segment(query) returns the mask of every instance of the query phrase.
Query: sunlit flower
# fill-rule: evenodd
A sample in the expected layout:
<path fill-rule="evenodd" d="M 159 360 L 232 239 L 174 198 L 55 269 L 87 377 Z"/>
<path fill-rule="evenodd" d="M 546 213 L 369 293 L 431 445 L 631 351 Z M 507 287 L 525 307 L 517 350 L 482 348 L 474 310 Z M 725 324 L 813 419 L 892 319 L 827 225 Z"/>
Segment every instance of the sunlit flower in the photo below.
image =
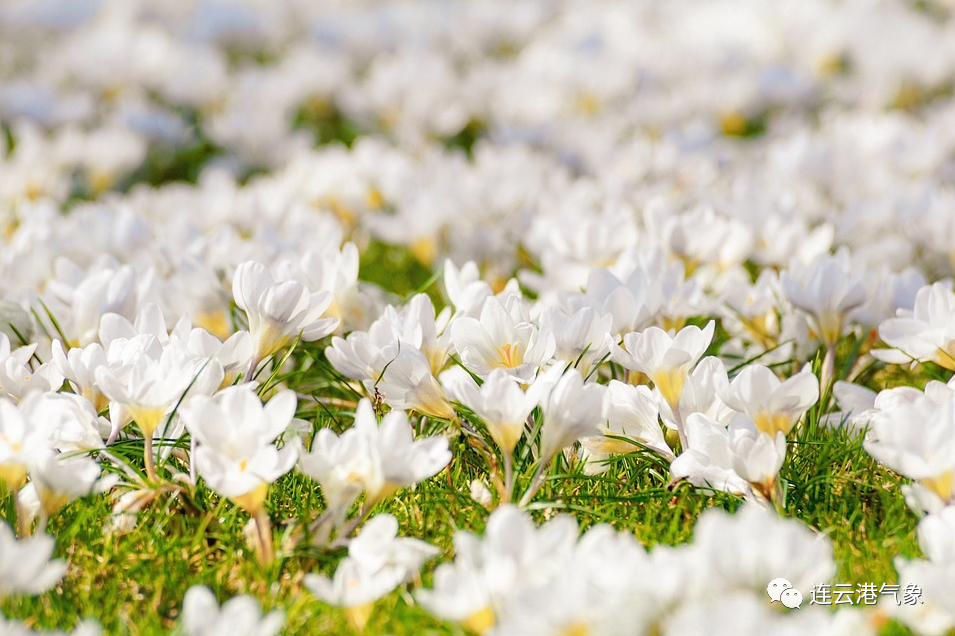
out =
<path fill-rule="evenodd" d="M 254 371 L 260 361 L 276 352 L 298 335 L 306 342 L 320 339 L 332 333 L 339 324 L 338 318 L 320 318 L 333 300 L 329 291 L 311 292 L 295 280 L 275 281 L 265 265 L 249 260 L 238 267 L 233 280 L 233 293 L 237 306 L 246 312 L 253 341 L 253 361 L 250 368 Z"/>
<path fill-rule="evenodd" d="M 787 435 L 807 410 L 819 399 L 819 381 L 808 368 L 785 380 L 780 380 L 772 370 L 759 364 L 749 364 L 732 381 L 722 397 L 728 406 L 749 416 L 760 431 L 772 436 L 777 432 Z"/>
<path fill-rule="evenodd" d="M 647 386 L 633 386 L 612 379 L 608 387 L 607 412 L 606 424 L 599 427 L 601 435 L 586 437 L 581 440 L 583 447 L 587 450 L 588 472 L 599 472 L 606 467 L 599 462 L 612 454 L 633 452 L 644 446 L 661 454 L 664 458 L 673 459 L 673 454 L 665 440 L 663 430 L 659 424 L 657 403 Z"/>
<path fill-rule="evenodd" d="M 866 291 L 859 276 L 852 272 L 846 253 L 834 256 L 823 255 L 814 260 L 811 265 L 794 267 L 781 273 L 781 283 L 786 295 L 792 304 L 809 315 L 820 339 L 829 347 L 833 346 L 842 334 L 849 313 L 863 304 L 866 299 Z"/>
<path fill-rule="evenodd" d="M 650 327 L 641 332 L 628 333 L 623 339 L 624 349 L 615 343 L 611 343 L 611 350 L 614 360 L 629 370 L 642 372 L 647 375 L 668 404 L 674 407 L 679 404 L 687 376 L 703 355 L 712 340 L 715 324 L 711 321 L 702 330 L 694 326 L 685 327 L 673 336 L 656 327 Z"/>
<path fill-rule="evenodd" d="M 553 354 L 555 347 L 554 335 L 540 329 L 531 322 L 519 299 L 512 296 L 505 303 L 494 297 L 486 299 L 479 319 L 465 316 L 455 319 L 451 326 L 451 340 L 465 367 L 483 378 L 496 368 L 500 368 L 524 382 L 529 382 L 536 372 Z"/>
<path fill-rule="evenodd" d="M 302 454 L 300 470 L 318 481 L 328 493 L 330 507 L 340 513 L 364 490 L 369 505 L 385 500 L 401 488 L 412 485 L 435 474 L 447 465 L 451 458 L 447 439 L 435 436 L 416 440 L 406 415 L 400 411 L 390 411 L 378 422 L 370 400 L 364 398 L 356 407 L 354 425 L 338 436 L 324 428 L 318 432 L 311 451 Z"/>
<path fill-rule="evenodd" d="M 915 305 L 912 311 L 899 310 L 899 317 L 886 320 L 879 327 L 879 334 L 884 342 L 895 350 L 878 350 L 879 357 L 885 361 L 902 363 L 912 360 L 924 362 L 930 361 L 951 370 L 955 370 L 955 295 L 949 286 L 941 282 L 920 289 L 916 296 Z"/>
<path fill-rule="evenodd" d="M 480 387 L 469 378 L 461 383 L 457 390 L 459 400 L 478 415 L 487 427 L 491 437 L 506 456 L 511 454 L 522 435 L 529 415 L 537 405 L 539 397 L 535 392 L 525 392 L 516 381 L 502 369 L 494 369 L 488 376 Z"/>
<path fill-rule="evenodd" d="M 305 575 L 304 584 L 314 595 L 327 603 L 350 609 L 349 617 L 362 629 L 372 610 L 372 603 L 395 589 L 398 585 L 416 578 L 424 563 L 439 553 L 438 549 L 421 540 L 397 536 L 398 528 L 397 520 L 392 515 L 380 514 L 368 521 L 357 536 L 349 542 L 348 555 L 338 566 L 333 577 L 329 578 L 316 574 Z"/>
<path fill-rule="evenodd" d="M 418 411 L 432 416 L 450 420 L 455 418 L 455 413 L 443 389 L 431 372 L 431 367 L 423 353 L 415 347 L 403 347 L 399 345 L 389 348 L 388 352 L 393 352 L 393 356 L 388 362 L 380 379 L 375 387 L 386 403 L 393 408 Z"/>
<path fill-rule="evenodd" d="M 44 534 L 17 540 L 9 526 L 0 520 L 0 599 L 16 594 L 40 594 L 47 591 L 59 582 L 66 570 L 66 562 L 59 560 L 51 560 L 55 542 L 53 538 Z"/>
<path fill-rule="evenodd" d="M 785 459 L 786 447 L 785 436 L 780 432 L 769 434 L 759 431 L 746 416 L 738 415 L 726 426 L 702 414 L 694 413 L 687 418 L 686 427 L 688 446 L 671 464 L 671 476 L 673 480 L 687 479 L 692 484 L 751 497 L 755 496 L 764 501 L 774 500 L 774 490 L 778 473 Z"/>
<path fill-rule="evenodd" d="M 543 414 L 543 422 L 541 430 L 541 465 L 545 464 L 561 450 L 581 438 L 593 435 L 598 432 L 598 428 L 606 419 L 608 396 L 606 387 L 590 382 L 585 382 L 581 374 L 575 369 L 567 370 L 546 397 L 541 400 L 541 407 Z"/>
<path fill-rule="evenodd" d="M 100 466 L 93 460 L 83 455 L 71 456 L 51 453 L 30 465 L 30 477 L 41 507 L 41 521 L 56 513 L 71 501 L 93 492 L 95 482 L 100 477 Z"/>
<path fill-rule="evenodd" d="M 194 586 L 189 588 L 183 601 L 181 624 L 186 636 L 273 636 L 277 635 L 286 621 L 282 611 L 275 610 L 263 615 L 260 605 L 255 598 L 245 595 L 235 596 L 219 606 L 214 595 L 210 589 L 204 586 Z"/>
<path fill-rule="evenodd" d="M 285 391 L 275 395 L 265 406 L 252 391 L 242 385 L 222 390 L 214 397 L 197 396 L 187 403 L 182 414 L 186 427 L 199 443 L 194 460 L 200 475 L 213 490 L 230 499 L 253 516 L 261 510 L 270 484 L 291 469 L 296 460 L 296 448 L 293 444 L 278 448 L 273 444 L 290 425 L 295 412 L 297 400 L 293 392 Z"/>

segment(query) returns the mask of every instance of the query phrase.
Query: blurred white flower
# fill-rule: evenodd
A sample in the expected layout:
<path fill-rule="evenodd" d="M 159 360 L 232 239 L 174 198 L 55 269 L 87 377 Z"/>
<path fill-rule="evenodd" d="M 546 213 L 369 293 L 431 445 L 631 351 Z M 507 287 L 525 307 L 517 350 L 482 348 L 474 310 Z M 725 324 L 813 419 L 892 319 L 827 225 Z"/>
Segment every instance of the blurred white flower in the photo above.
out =
<path fill-rule="evenodd" d="M 913 311 L 899 310 L 899 317 L 886 320 L 879 325 L 879 334 L 883 341 L 894 349 L 875 351 L 874 355 L 887 362 L 904 363 L 911 360 L 923 362 L 930 361 L 950 370 L 955 370 L 955 295 L 949 285 L 939 282 L 923 287 L 917 293 Z"/>
<path fill-rule="evenodd" d="M 397 536 L 398 523 L 392 515 L 380 514 L 367 521 L 360 533 L 349 542 L 348 555 L 338 566 L 332 578 L 316 574 L 306 574 L 304 584 L 314 595 L 327 603 L 351 609 L 349 617 L 362 629 L 371 611 L 371 604 L 393 590 L 399 585 L 415 579 L 424 563 L 438 554 L 438 549 L 421 540 Z"/>
<path fill-rule="evenodd" d="M 908 478 L 917 480 L 943 502 L 949 504 L 955 502 L 955 398 L 951 394 L 940 404 L 929 397 L 918 393 L 911 402 L 902 402 L 889 409 L 876 402 L 879 412 L 873 414 L 869 421 L 870 429 L 864 442 L 865 450 L 882 464 Z"/>
<path fill-rule="evenodd" d="M 181 620 L 182 628 L 187 636 L 277 636 L 286 621 L 282 610 L 274 610 L 263 616 L 259 602 L 253 597 L 246 595 L 235 596 L 219 606 L 213 593 L 207 586 L 191 586 L 184 597 Z"/>
<path fill-rule="evenodd" d="M 45 520 L 63 508 L 67 503 L 93 492 L 95 484 L 100 475 L 100 465 L 88 457 L 80 455 L 70 456 L 51 452 L 44 457 L 30 465 L 30 479 L 40 503 L 40 512 L 41 524 L 45 526 Z"/>
<path fill-rule="evenodd" d="M 833 347 L 842 334 L 847 319 L 851 311 L 861 306 L 866 301 L 866 291 L 860 276 L 853 271 L 846 251 L 833 256 L 826 254 L 819 256 L 809 265 L 794 264 L 781 274 L 781 283 L 787 297 L 792 304 L 809 315 L 818 336 L 827 347 Z"/>
<path fill-rule="evenodd" d="M 43 534 L 17 540 L 9 526 L 0 520 L 0 599 L 16 594 L 42 594 L 58 583 L 65 573 L 67 566 L 65 561 L 51 559 L 55 544 L 53 537 Z"/>

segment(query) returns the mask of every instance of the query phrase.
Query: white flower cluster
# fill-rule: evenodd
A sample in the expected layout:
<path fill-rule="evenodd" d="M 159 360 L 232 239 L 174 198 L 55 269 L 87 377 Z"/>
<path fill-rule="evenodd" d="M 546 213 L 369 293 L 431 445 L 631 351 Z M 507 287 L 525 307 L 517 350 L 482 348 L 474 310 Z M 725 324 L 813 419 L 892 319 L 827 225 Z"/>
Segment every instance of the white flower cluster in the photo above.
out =
<path fill-rule="evenodd" d="M 746 506 L 734 516 L 712 509 L 698 519 L 693 544 L 675 548 L 657 547 L 648 553 L 631 535 L 599 524 L 578 537 L 578 526 L 570 516 L 557 516 L 537 529 L 527 514 L 507 505 L 491 513 L 483 539 L 463 531 L 455 535 L 455 560 L 436 569 L 433 588 L 417 592 L 417 599 L 434 614 L 456 622 L 479 634 L 525 634 L 529 636 L 563 634 L 660 634 L 763 633 L 875 634 L 877 630 L 861 614 L 833 619 L 829 613 L 808 608 L 794 616 L 778 614 L 765 602 L 766 584 L 777 571 L 789 572 L 792 585 L 808 590 L 816 582 L 830 580 L 835 570 L 831 545 L 825 537 L 813 533 L 797 521 L 785 520 L 757 506 Z M 714 619 L 714 614 L 729 619 L 725 622 Z"/>
<path fill-rule="evenodd" d="M 914 365 L 948 375 L 955 367 L 955 253 L 955 9 L 950 2 L 694 0 L 521 1 L 11 0 L 0 4 L 0 483 L 13 500 L 17 534 L 0 522 L 0 596 L 43 593 L 64 575 L 45 533 L 49 520 L 76 498 L 112 490 L 116 511 L 109 531 L 126 532 L 155 498 L 205 486 L 250 514 L 254 550 L 264 565 L 276 557 L 267 497 L 285 475 L 317 481 L 327 506 L 321 517 L 300 520 L 293 542 L 349 549 L 333 578 L 310 573 L 305 584 L 319 599 L 348 608 L 355 627 L 364 628 L 372 601 L 415 578 L 437 549 L 399 533 L 398 522 L 371 509 L 447 468 L 455 440 L 488 462 L 471 490 L 492 512 L 485 535 L 456 534 L 454 562 L 438 566 L 432 587 L 415 595 L 431 612 L 481 634 L 867 633 L 884 616 L 852 612 L 779 612 L 755 602 L 769 580 L 785 575 L 804 590 L 832 579 L 832 547 L 798 522 L 772 516 L 785 505 L 788 441 L 813 408 L 823 424 L 866 430 L 865 451 L 904 478 L 926 560 L 896 560 L 900 579 L 924 587 L 924 604 L 890 614 L 927 634 L 955 628 L 955 380 L 874 392 L 853 382 L 868 365 Z M 689 547 L 645 551 L 630 535 L 559 518 L 536 528 L 526 513 L 555 461 L 580 462 L 590 476 L 609 469 L 611 458 L 639 449 L 669 468 L 670 482 L 737 494 L 748 502 L 735 517 L 706 512 Z M 243 597 L 218 606 L 208 590 L 194 587 L 185 600 L 183 627 L 190 634 L 276 634 L 284 618 Z M 385 244 L 436 275 L 446 306 L 419 292 L 404 300 L 358 277 L 360 266 L 388 270 L 391 258 L 362 263 L 362 255 Z M 341 407 L 347 423 L 335 431 L 295 418 L 302 404 Z M 317 373 L 335 377 L 310 393 L 297 393 L 288 372 Z M 26 633 L 27 627 L 0 618 L 0 630 Z M 824 412 L 830 386 L 841 412 Z"/>

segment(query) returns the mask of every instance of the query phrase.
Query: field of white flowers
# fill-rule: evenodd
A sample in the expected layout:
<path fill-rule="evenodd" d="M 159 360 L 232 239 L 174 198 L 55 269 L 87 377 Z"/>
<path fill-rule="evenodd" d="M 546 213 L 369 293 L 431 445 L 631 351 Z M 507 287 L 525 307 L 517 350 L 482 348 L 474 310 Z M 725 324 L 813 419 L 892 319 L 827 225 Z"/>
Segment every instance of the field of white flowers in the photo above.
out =
<path fill-rule="evenodd" d="M 943 0 L 321 0 L 0 0 L 0 634 L 243 636 L 370 634 L 516 636 L 955 634 L 955 3 Z"/>

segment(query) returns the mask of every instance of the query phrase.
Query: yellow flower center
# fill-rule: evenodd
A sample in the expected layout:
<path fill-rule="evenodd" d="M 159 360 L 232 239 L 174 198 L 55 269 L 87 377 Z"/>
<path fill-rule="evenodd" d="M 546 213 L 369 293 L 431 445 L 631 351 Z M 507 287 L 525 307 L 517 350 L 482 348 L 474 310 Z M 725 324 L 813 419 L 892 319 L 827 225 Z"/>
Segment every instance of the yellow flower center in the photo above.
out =
<path fill-rule="evenodd" d="M 201 327 L 221 339 L 227 339 L 232 333 L 231 326 L 226 311 L 220 308 L 209 312 L 204 312 L 197 315 L 195 320 L 196 326 Z"/>
<path fill-rule="evenodd" d="M 776 432 L 781 432 L 786 436 L 792 428 L 794 423 L 792 419 L 788 414 L 782 413 L 777 413 L 761 412 L 754 417 L 754 422 L 758 430 L 771 436 L 775 436 Z"/>
<path fill-rule="evenodd" d="M 413 257 L 425 266 L 430 266 L 436 258 L 438 247 L 433 236 L 423 236 L 413 241 L 409 247 L 409 251 Z"/>
<path fill-rule="evenodd" d="M 42 486 L 39 483 L 35 482 L 37 486 L 36 491 L 42 507 L 43 511 L 49 516 L 53 515 L 64 507 L 69 501 L 68 495 L 56 493 Z"/>
<path fill-rule="evenodd" d="M 269 485 L 264 482 L 261 483 L 248 493 L 232 498 L 233 502 L 249 514 L 254 515 L 262 509 L 267 495 Z"/>
<path fill-rule="evenodd" d="M 576 620 L 573 621 L 565 628 L 560 632 L 560 636 L 590 636 L 591 632 L 588 625 L 587 625 L 582 621 Z"/>
<path fill-rule="evenodd" d="M 498 358 L 502 366 L 506 368 L 514 368 L 523 364 L 523 352 L 520 343 L 509 343 L 497 348 Z"/>
<path fill-rule="evenodd" d="M 496 619 L 494 611 L 490 606 L 486 606 L 472 614 L 460 623 L 464 628 L 480 635 L 485 633 L 493 627 Z"/>
<path fill-rule="evenodd" d="M 356 632 L 363 632 L 371 615 L 373 608 L 373 602 L 346 608 L 345 612 L 347 620 Z"/>
<path fill-rule="evenodd" d="M 933 357 L 933 361 L 944 368 L 955 371 L 955 340 L 949 342 L 943 347 L 938 347 Z"/>
<path fill-rule="evenodd" d="M 946 502 L 950 501 L 955 493 L 955 471 L 950 469 L 933 478 L 926 478 L 921 480 L 924 486 L 928 488 L 938 495 L 942 500 Z"/>
<path fill-rule="evenodd" d="M 661 369 L 656 371 L 652 374 L 651 378 L 655 386 L 667 402 L 672 408 L 676 408 L 679 404 L 683 391 L 686 375 L 681 368 L 672 368 L 670 369 Z"/>
<path fill-rule="evenodd" d="M 165 408 L 157 407 L 129 406 L 129 411 L 133 419 L 138 425 L 144 436 L 152 437 L 155 430 L 166 414 Z"/>
<path fill-rule="evenodd" d="M 25 483 L 28 472 L 25 465 L 18 463 L 10 462 L 12 463 L 0 464 L 0 481 L 4 482 L 10 490 L 19 490 Z"/>
<path fill-rule="evenodd" d="M 504 425 L 488 423 L 488 428 L 494 442 L 499 446 L 503 453 L 510 455 L 514 450 L 518 441 L 522 436 L 524 428 L 523 423 L 511 423 Z"/>

